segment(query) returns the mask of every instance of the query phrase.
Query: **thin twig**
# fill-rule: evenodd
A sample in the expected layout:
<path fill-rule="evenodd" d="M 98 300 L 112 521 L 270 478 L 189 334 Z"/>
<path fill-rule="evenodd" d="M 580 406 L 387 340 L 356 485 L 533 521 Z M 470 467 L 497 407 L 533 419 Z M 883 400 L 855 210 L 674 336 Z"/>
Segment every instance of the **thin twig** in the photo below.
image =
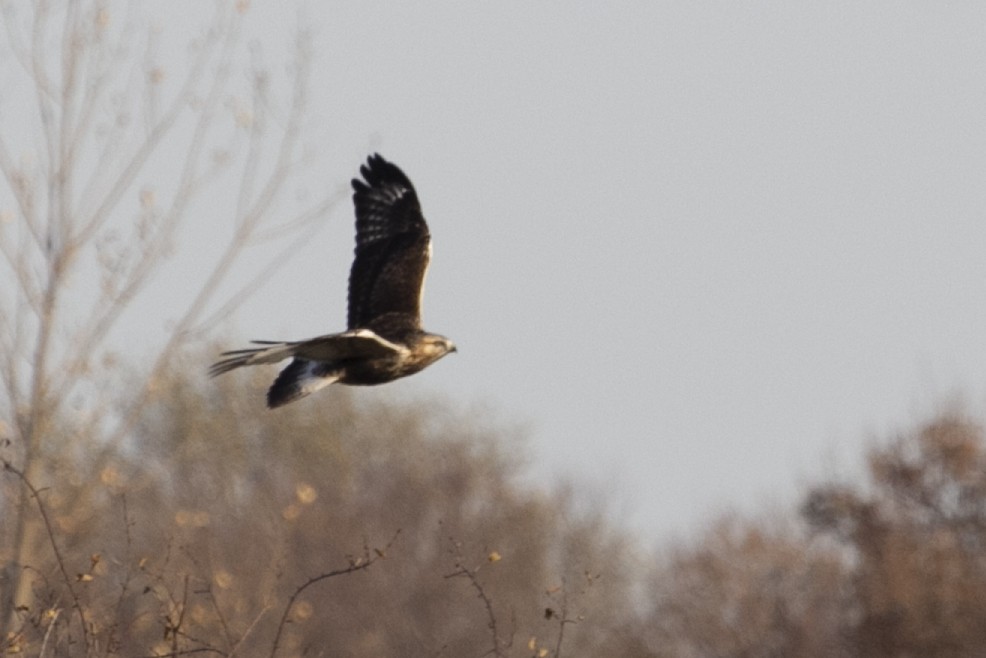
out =
<path fill-rule="evenodd" d="M 204 590 L 197 592 L 205 594 L 211 603 L 220 624 L 227 650 L 230 650 L 235 644 L 225 616 L 224 616 L 213 591 L 211 584 L 207 584 Z"/>
<path fill-rule="evenodd" d="M 554 658 L 561 658 L 561 649 L 563 642 L 565 627 L 567 623 L 575 623 L 575 621 L 567 619 L 568 609 L 568 594 L 565 580 L 563 577 L 562 582 L 562 594 L 561 607 L 559 619 L 559 631 L 554 653 Z"/>
<path fill-rule="evenodd" d="M 211 647 L 198 647 L 200 648 L 185 649 L 162 654 L 153 654 L 140 657 L 143 658 L 173 658 L 180 656 L 190 655 L 204 653 L 210 653 L 222 656 L 226 655 L 221 651 Z"/>
<path fill-rule="evenodd" d="M 45 633 L 39 653 L 39 658 L 43 658 L 45 654 L 51 634 L 57 623 L 62 610 L 59 609 L 54 611 L 54 612 Z"/>
<path fill-rule="evenodd" d="M 265 605 L 249 624 L 243 632 L 239 640 L 233 644 L 228 651 L 227 658 L 233 658 L 237 653 L 240 647 L 244 645 L 246 639 L 254 630 L 258 625 L 263 616 L 271 609 L 271 605 Z"/>
<path fill-rule="evenodd" d="M 499 632 L 497 618 L 494 609 L 492 600 L 486 592 L 477 575 L 480 567 L 470 569 L 462 564 L 461 559 L 457 559 L 455 564 L 456 570 L 444 576 L 444 578 L 465 577 L 476 591 L 478 596 L 483 602 L 486 610 L 488 621 L 488 627 L 492 633 L 493 648 L 484 655 L 492 655 L 501 658 L 505 655 L 503 651 L 502 642 Z"/>
<path fill-rule="evenodd" d="M 278 625 L 274 641 L 269 656 L 274 658 L 278 649 L 283 632 L 288 620 L 291 609 L 298 598 L 305 590 L 319 582 L 336 577 L 368 569 L 376 561 L 385 557 L 387 551 L 396 540 L 402 530 L 398 529 L 384 549 L 375 549 L 372 556 L 368 546 L 364 544 L 364 554 L 360 558 L 352 559 L 347 567 L 327 572 L 311 578 L 301 585 L 297 587 L 289 599 Z"/>
<path fill-rule="evenodd" d="M 88 624 L 82 604 L 72 584 L 72 579 L 68 572 L 62 555 L 57 543 L 54 531 L 47 510 L 40 497 L 40 492 L 28 479 L 23 472 L 16 468 L 4 458 L 2 462 L 4 470 L 15 474 L 18 478 L 29 491 L 36 502 L 46 530 L 57 563 L 65 584 L 73 600 L 73 605 L 80 619 L 84 643 L 88 650 L 89 645 Z"/>

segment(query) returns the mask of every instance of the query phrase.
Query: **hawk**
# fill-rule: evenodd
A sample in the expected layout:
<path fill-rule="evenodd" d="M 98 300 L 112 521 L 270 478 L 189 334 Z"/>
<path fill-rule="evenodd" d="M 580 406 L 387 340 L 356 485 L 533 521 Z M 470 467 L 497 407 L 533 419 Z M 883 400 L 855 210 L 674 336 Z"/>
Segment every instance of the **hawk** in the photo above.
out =
<path fill-rule="evenodd" d="M 352 179 L 356 224 L 356 248 L 349 280 L 347 331 L 294 342 L 252 341 L 257 347 L 225 352 L 224 358 L 211 366 L 210 375 L 217 376 L 239 367 L 278 362 L 287 358 L 294 359 L 279 374 L 267 394 L 268 407 L 275 408 L 299 399 L 336 382 L 349 385 L 377 385 L 416 373 L 457 349 L 452 341 L 443 336 L 424 331 L 421 322 L 421 305 L 423 286 L 432 251 L 430 234 L 413 185 L 402 170 L 375 153 L 360 168 L 362 179 Z"/>

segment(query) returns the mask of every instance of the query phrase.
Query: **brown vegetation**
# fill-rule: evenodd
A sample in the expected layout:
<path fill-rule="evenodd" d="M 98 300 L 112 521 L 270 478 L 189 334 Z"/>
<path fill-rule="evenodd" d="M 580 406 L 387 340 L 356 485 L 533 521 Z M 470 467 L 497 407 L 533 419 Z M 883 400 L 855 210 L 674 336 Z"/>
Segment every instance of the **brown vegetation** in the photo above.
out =
<path fill-rule="evenodd" d="M 33 504 L 28 521 L 44 539 L 22 567 L 33 595 L 19 601 L 4 649 L 36 655 L 220 655 L 647 656 L 976 656 L 983 643 L 986 444 L 981 427 L 961 416 L 945 415 L 871 453 L 866 484 L 818 485 L 808 492 L 799 516 L 767 521 L 729 520 L 713 525 L 699 541 L 646 561 L 629 537 L 597 515 L 574 509 L 566 490 L 534 491 L 519 481 L 524 466 L 507 449 L 513 440 L 497 429 L 433 403 L 424 407 L 360 406 L 343 390 L 333 391 L 332 404 L 307 404 L 275 414 L 254 403 L 265 378 L 190 383 L 183 375 L 197 360 L 164 372 L 127 445 L 107 456 L 96 443 L 62 442 L 47 458 L 43 486 L 26 480 L 12 460 L 2 481 L 8 507 L 20 488 Z"/>
<path fill-rule="evenodd" d="M 868 460 L 869 482 L 862 484 L 822 484 L 809 489 L 798 518 L 760 522 L 722 522 L 709 531 L 699 545 L 676 550 L 652 578 L 651 646 L 662 656 L 776 656 L 795 657 L 854 656 L 981 656 L 986 642 L 986 496 L 986 439 L 981 426 L 963 415 L 944 414 L 913 432 L 872 450 Z"/>
<path fill-rule="evenodd" d="M 204 650 L 216 655 L 273 655 L 329 654 L 334 655 L 527 655 L 529 644 L 557 655 L 590 655 L 614 623 L 631 615 L 632 605 L 617 594 L 625 590 L 629 559 L 617 536 L 596 517 L 576 514 L 561 501 L 517 485 L 518 464 L 502 451 L 503 439 L 441 409 L 355 408 L 343 391 L 334 392 L 332 405 L 299 405 L 298 410 L 274 414 L 254 402 L 261 382 L 233 378 L 207 393 L 174 374 L 160 378 L 157 401 L 138 422 L 130 444 L 95 466 L 84 457 L 51 471 L 37 497 L 32 523 L 52 525 L 45 545 L 25 564 L 35 596 L 21 604 L 8 646 L 38 653 L 47 644 L 53 655 L 174 655 Z M 8 472 L 7 487 L 27 485 L 18 474 Z M 80 446 L 65 442 L 65 453 Z"/>

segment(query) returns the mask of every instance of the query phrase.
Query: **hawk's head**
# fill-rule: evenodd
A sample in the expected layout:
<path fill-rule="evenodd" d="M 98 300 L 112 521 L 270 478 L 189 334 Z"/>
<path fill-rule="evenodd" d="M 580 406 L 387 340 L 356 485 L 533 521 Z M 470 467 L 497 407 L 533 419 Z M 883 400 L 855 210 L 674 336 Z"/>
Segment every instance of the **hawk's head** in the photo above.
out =
<path fill-rule="evenodd" d="M 413 372 L 424 368 L 451 352 L 458 350 L 452 341 L 441 335 L 426 333 L 419 333 L 416 338 L 408 341 L 409 350 L 406 365 Z"/>
<path fill-rule="evenodd" d="M 450 339 L 443 336 L 435 334 L 423 334 L 420 339 L 413 347 L 413 351 L 426 358 L 428 363 L 434 362 L 449 353 L 458 351 L 455 345 Z"/>

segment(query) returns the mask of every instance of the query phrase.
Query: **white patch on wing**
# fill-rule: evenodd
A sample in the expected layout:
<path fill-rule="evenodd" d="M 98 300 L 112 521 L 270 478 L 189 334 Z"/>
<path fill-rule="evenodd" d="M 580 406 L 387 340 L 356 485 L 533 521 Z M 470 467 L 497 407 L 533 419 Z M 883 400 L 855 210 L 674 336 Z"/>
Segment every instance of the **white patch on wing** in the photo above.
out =
<path fill-rule="evenodd" d="M 339 375 L 335 374 L 327 376 L 317 374 L 316 370 L 321 364 L 309 361 L 306 364 L 305 370 L 300 374 L 297 380 L 297 384 L 299 389 L 303 395 L 308 395 L 334 383 L 339 380 Z"/>
<path fill-rule="evenodd" d="M 421 282 L 418 299 L 418 313 L 419 319 L 422 314 L 425 284 L 432 257 L 433 247 L 433 240 L 429 237 L 424 270 L 422 274 Z"/>
<path fill-rule="evenodd" d="M 399 353 L 405 353 L 408 351 L 406 347 L 392 342 L 380 336 L 369 329 L 361 328 L 350 332 L 346 332 L 341 336 L 349 336 L 372 340 L 382 346 L 391 351 Z"/>

